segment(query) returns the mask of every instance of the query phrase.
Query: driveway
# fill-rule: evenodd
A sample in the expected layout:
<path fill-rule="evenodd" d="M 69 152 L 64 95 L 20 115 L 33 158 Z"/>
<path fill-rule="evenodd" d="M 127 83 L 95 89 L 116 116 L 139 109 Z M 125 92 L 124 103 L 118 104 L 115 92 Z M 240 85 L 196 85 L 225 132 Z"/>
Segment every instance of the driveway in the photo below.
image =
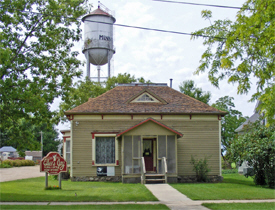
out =
<path fill-rule="evenodd" d="M 26 166 L 22 167 L 4 168 L 0 168 L 0 182 L 4 182 L 9 181 L 23 179 L 32 178 L 36 177 L 45 176 L 45 174 L 44 172 L 40 172 L 40 166 L 38 165 L 34 166 Z"/>

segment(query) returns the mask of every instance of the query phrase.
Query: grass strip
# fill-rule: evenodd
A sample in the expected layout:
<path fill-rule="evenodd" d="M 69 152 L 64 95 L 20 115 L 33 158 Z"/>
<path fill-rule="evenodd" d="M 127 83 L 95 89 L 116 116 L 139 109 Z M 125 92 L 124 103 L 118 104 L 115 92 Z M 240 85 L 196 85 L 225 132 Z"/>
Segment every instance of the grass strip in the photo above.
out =
<path fill-rule="evenodd" d="M 246 178 L 242 175 L 236 174 L 223 174 L 224 179 L 222 183 L 209 183 L 187 184 L 172 184 L 170 185 L 188 197 L 193 200 L 241 200 L 262 199 L 275 199 L 275 193 L 274 189 L 269 188 L 255 185 L 251 177 Z"/>
<path fill-rule="evenodd" d="M 96 209 L 103 210 L 107 209 L 116 210 L 145 210 L 152 209 L 152 210 L 156 209 L 161 210 L 165 210 L 170 209 L 166 206 L 161 204 L 150 205 L 136 204 L 116 204 L 114 205 L 72 205 L 68 206 L 62 205 L 1 205 L 1 210 L 10 210 L 8 209 L 17 210 L 31 209 L 42 210 L 77 210 Z"/>
<path fill-rule="evenodd" d="M 103 201 L 112 202 L 139 201 L 157 201 L 157 199 L 144 185 L 138 184 L 124 184 L 120 183 L 98 182 L 80 182 L 62 181 L 62 190 L 45 190 L 45 177 L 37 177 L 39 178 L 26 179 L 14 181 L 0 183 L 0 200 L 3 202 L 49 202 L 67 202 L 65 201 L 74 202 L 88 201 L 95 202 Z M 54 180 L 49 177 L 49 186 L 57 186 L 59 181 Z"/>
<path fill-rule="evenodd" d="M 274 210 L 275 208 L 275 203 L 269 203 L 265 202 L 267 203 L 218 203 L 220 204 L 209 203 L 201 204 L 204 206 L 210 209 L 215 210 L 253 210 Z"/>

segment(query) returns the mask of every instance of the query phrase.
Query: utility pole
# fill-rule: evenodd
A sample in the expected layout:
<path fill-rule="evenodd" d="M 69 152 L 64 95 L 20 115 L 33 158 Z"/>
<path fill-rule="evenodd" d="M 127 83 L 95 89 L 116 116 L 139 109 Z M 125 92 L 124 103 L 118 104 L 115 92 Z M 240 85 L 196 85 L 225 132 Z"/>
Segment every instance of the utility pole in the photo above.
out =
<path fill-rule="evenodd" d="M 43 132 L 42 131 L 38 133 L 42 134 L 41 135 L 41 153 L 42 151 L 41 158 L 42 161 L 43 157 Z"/>
<path fill-rule="evenodd" d="M 42 134 L 41 135 L 41 153 L 42 151 L 41 156 L 41 162 L 43 158 L 43 132 L 42 131 L 38 133 Z M 45 187 L 48 188 L 48 174 L 49 173 L 45 172 Z"/>

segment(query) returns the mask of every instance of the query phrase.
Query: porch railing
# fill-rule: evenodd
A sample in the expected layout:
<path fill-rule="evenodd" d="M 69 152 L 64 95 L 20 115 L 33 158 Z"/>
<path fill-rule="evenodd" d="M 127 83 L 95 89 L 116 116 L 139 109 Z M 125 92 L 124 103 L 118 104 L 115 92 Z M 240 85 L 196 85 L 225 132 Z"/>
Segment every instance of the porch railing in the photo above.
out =
<path fill-rule="evenodd" d="M 162 162 L 162 169 L 161 174 L 163 174 L 165 178 L 165 183 L 167 183 L 167 164 L 166 157 L 162 157 L 161 164 Z"/>
<path fill-rule="evenodd" d="M 142 168 L 141 173 L 141 184 L 145 184 L 145 177 L 146 171 L 144 157 L 141 157 L 141 164 Z"/>

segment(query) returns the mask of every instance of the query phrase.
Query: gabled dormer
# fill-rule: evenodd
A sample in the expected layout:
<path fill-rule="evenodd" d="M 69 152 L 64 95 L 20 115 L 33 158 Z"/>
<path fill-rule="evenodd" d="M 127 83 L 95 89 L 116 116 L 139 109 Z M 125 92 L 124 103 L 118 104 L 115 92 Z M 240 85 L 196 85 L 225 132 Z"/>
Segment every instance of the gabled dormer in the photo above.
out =
<path fill-rule="evenodd" d="M 160 97 L 153 93 L 149 90 L 147 89 L 145 89 L 143 90 L 137 94 L 136 94 L 130 98 L 127 102 L 128 103 L 158 103 L 167 104 L 167 102 Z"/>

